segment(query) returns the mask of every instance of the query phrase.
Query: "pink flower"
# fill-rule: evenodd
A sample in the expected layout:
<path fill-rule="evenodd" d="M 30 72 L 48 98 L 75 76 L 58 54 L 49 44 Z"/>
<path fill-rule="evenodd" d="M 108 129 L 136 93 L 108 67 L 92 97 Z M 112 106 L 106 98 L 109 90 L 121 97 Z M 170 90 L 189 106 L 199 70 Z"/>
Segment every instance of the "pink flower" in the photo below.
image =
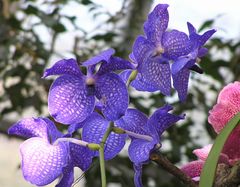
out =
<path fill-rule="evenodd" d="M 213 109 L 209 111 L 209 115 L 208 120 L 214 129 L 216 133 L 220 133 L 220 132 L 230 120 L 232 118 L 240 111 L 240 82 L 235 82 L 229 84 L 222 89 L 218 96 L 217 103 L 213 108 Z M 236 161 L 240 160 L 240 125 L 234 129 L 234 131 L 230 135 L 227 140 L 225 144 L 219 159 L 219 163 L 223 163 L 233 165 Z M 208 145 L 202 148 L 194 150 L 193 152 L 198 158 L 198 160 L 190 162 L 185 165 L 181 168 L 183 172 L 190 176 L 194 180 L 199 181 L 201 171 L 211 149 L 212 145 Z"/>
<path fill-rule="evenodd" d="M 213 109 L 209 111 L 209 115 L 210 114 L 208 118 L 209 123 L 211 124 L 216 132 L 219 133 L 231 118 L 240 111 L 240 82 L 233 82 L 235 83 L 231 83 L 224 87 L 219 94 L 217 101 L 217 103 L 213 108 Z"/>

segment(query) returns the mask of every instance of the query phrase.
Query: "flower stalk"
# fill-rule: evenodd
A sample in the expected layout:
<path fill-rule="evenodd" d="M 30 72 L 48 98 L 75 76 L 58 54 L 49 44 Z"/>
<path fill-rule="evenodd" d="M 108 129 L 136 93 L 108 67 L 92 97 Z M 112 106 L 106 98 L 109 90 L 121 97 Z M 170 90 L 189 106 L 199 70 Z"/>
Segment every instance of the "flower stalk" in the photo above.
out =
<path fill-rule="evenodd" d="M 102 187 L 106 187 L 106 177 L 105 166 L 104 151 L 104 147 L 108 137 L 112 131 L 114 124 L 111 122 L 109 125 L 109 126 L 104 135 L 100 144 L 99 154 L 100 160 L 100 167 L 101 177 Z"/>

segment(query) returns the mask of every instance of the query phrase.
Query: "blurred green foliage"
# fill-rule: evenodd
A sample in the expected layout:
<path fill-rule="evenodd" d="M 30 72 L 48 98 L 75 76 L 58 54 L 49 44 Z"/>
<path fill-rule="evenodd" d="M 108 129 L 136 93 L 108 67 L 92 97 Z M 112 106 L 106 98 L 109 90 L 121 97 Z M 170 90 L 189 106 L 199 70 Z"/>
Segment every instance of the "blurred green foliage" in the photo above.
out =
<path fill-rule="evenodd" d="M 150 10 L 152 1 L 136 0 L 122 0 L 122 7 L 119 7 L 119 11 L 114 14 L 111 13 L 96 1 L 86 0 L 24 0 L 20 1 L 16 0 L 1 0 L 0 5 L 0 112 L 0 132 L 4 133 L 10 124 L 18 119 L 13 119 L 7 123 L 3 124 L 3 120 L 12 113 L 16 113 L 20 115 L 27 109 L 31 108 L 36 111 L 39 115 L 43 114 L 43 110 L 47 105 L 47 93 L 52 80 L 42 80 L 41 78 L 43 71 L 51 62 L 51 57 L 64 58 L 56 49 L 56 43 L 61 35 L 76 32 L 72 37 L 74 41 L 72 47 L 67 52 L 74 56 L 80 62 L 81 62 L 105 48 L 112 47 L 116 49 L 118 55 L 127 58 L 136 35 L 142 33 L 142 24 Z M 183 160 L 188 160 L 195 159 L 191 151 L 200 146 L 201 139 L 205 138 L 200 131 L 207 132 L 207 136 L 214 138 L 215 135 L 207 121 L 207 115 L 215 101 L 217 93 L 226 83 L 240 79 L 240 41 L 224 40 L 221 38 L 216 37 L 208 43 L 209 55 L 203 58 L 199 65 L 204 69 L 204 75 L 200 76 L 194 73 L 191 76 L 189 95 L 186 103 L 180 103 L 177 98 L 175 92 L 172 97 L 165 97 L 158 93 L 136 96 L 135 92 L 131 89 L 130 94 L 131 104 L 149 115 L 154 109 L 163 105 L 167 102 L 173 105 L 177 114 L 186 113 L 187 117 L 185 121 L 177 125 L 170 128 L 163 138 L 163 145 L 168 144 L 168 149 L 163 149 L 163 153 L 174 163 L 179 163 Z M 124 156 L 119 156 L 107 163 L 107 179 L 109 183 L 116 183 L 129 187 L 133 186 L 133 172 L 132 165 L 128 158 Z M 144 166 L 143 179 L 145 186 L 168 187 L 176 186 L 181 187 L 180 181 L 152 163 Z M 66 6 L 71 4 L 86 8 L 95 26 L 91 31 L 84 30 L 84 22 L 80 26 L 77 21 L 77 17 L 73 15 L 69 16 L 62 9 Z M 100 175 L 98 163 L 95 163 L 91 169 L 84 174 L 86 178 L 86 186 L 100 186 Z M 214 26 L 214 19 L 206 21 L 200 28 L 200 32 Z M 105 16 L 104 21 L 100 22 L 96 21 L 100 16 Z M 49 36 L 45 35 L 41 30 L 46 30 Z M 201 129 L 193 135 L 194 129 Z M 46 37 L 50 39 L 45 40 Z"/>

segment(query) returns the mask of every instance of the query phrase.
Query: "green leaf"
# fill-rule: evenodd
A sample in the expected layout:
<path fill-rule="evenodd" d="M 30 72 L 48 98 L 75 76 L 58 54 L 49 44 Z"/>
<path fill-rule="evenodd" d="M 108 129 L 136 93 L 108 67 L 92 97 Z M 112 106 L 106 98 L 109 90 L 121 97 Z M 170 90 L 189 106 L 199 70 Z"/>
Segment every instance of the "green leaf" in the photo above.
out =
<path fill-rule="evenodd" d="M 98 34 L 92 37 L 92 39 L 97 40 L 103 40 L 107 42 L 109 42 L 113 41 L 113 38 L 117 36 L 117 34 L 113 32 L 109 32 L 105 34 Z"/>
<path fill-rule="evenodd" d="M 217 137 L 215 142 L 212 148 L 204 165 L 204 167 L 201 173 L 200 182 L 199 187 L 212 187 L 214 182 L 216 169 L 217 168 L 218 160 L 219 156 L 226 141 L 229 136 L 234 129 L 239 123 L 240 119 L 240 112 L 234 116 L 227 124 L 221 132 Z"/>
<path fill-rule="evenodd" d="M 199 29 L 199 32 L 203 31 L 204 29 L 212 27 L 213 23 L 214 25 L 214 20 L 212 19 L 210 20 L 208 20 L 203 23 Z"/>

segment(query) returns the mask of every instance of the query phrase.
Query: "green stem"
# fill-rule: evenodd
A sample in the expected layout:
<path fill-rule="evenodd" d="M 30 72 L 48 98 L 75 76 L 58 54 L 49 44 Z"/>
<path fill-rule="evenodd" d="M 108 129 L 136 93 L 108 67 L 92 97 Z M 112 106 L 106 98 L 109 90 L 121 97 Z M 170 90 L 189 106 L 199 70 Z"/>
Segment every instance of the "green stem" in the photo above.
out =
<path fill-rule="evenodd" d="M 129 78 L 126 85 L 128 86 L 126 87 L 129 87 L 132 81 L 135 80 L 136 77 L 138 72 L 137 70 L 133 70 L 129 77 Z"/>
<path fill-rule="evenodd" d="M 104 152 L 104 147 L 108 137 L 112 131 L 112 129 L 114 125 L 113 123 L 110 123 L 108 128 L 105 133 L 100 144 L 99 154 L 100 160 L 100 169 L 101 175 L 102 187 L 106 187 L 106 176 L 105 167 Z"/>

